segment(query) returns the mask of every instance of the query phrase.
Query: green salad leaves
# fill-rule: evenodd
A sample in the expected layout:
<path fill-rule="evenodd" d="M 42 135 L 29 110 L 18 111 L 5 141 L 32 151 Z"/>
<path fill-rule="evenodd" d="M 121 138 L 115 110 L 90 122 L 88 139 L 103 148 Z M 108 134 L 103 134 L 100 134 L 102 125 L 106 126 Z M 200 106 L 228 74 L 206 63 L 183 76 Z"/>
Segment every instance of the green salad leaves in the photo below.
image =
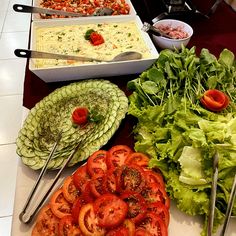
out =
<path fill-rule="evenodd" d="M 215 231 L 222 222 L 225 212 L 234 176 L 236 172 L 236 111 L 235 107 L 236 93 L 236 65 L 233 53 L 227 49 L 223 50 L 218 59 L 206 49 L 203 49 L 198 57 L 194 48 L 188 49 L 183 47 L 180 51 L 163 50 L 155 63 L 151 68 L 144 72 L 136 79 L 128 83 L 128 88 L 134 92 L 129 97 L 130 106 L 129 113 L 137 118 L 138 122 L 134 129 L 135 139 L 135 150 L 146 153 L 151 157 L 149 166 L 160 168 L 166 180 L 167 190 L 173 200 L 175 200 L 179 209 L 191 215 L 202 215 L 206 218 L 202 235 L 206 235 L 206 223 L 209 207 L 212 173 L 212 159 L 216 149 L 219 154 L 219 175 L 217 191 L 216 208 L 214 223 Z M 219 89 L 228 95 L 231 101 L 227 109 L 219 113 L 210 112 L 202 107 L 199 100 L 204 92 L 209 89 Z M 236 215 L 236 202 L 233 209 L 233 215 Z"/>

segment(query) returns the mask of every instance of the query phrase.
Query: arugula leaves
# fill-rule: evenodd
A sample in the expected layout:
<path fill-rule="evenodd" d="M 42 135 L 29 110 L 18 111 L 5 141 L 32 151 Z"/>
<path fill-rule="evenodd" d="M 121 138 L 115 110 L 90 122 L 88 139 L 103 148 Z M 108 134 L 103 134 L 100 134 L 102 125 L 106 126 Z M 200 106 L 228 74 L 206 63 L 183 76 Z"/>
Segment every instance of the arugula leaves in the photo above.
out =
<path fill-rule="evenodd" d="M 228 111 L 236 110 L 233 104 L 236 102 L 236 68 L 234 65 L 234 57 L 233 53 L 226 49 L 223 50 L 218 59 L 206 49 L 202 49 L 199 58 L 196 54 L 194 46 L 190 49 L 184 47 L 179 51 L 173 51 L 166 49 L 161 52 L 157 61 L 150 69 L 142 73 L 139 78 L 138 78 L 127 83 L 128 88 L 137 91 L 143 104 L 160 105 L 168 99 L 172 104 L 171 106 L 174 107 L 177 99 L 184 97 L 192 104 L 199 104 L 199 98 L 201 98 L 204 92 L 209 89 L 217 89 L 227 94 L 232 102 L 232 106 L 229 106 Z"/>

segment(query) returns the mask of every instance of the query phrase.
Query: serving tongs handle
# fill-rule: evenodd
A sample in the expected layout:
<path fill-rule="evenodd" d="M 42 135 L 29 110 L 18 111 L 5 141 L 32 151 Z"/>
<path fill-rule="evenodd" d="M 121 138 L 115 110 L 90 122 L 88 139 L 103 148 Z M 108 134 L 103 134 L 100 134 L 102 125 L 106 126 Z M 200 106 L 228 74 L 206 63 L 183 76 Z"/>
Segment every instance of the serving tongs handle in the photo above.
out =
<path fill-rule="evenodd" d="M 13 7 L 14 11 L 22 13 L 32 13 L 47 14 L 54 15 L 52 14 L 59 15 L 68 16 L 77 17 L 81 17 L 86 15 L 84 15 L 79 13 L 63 11 L 61 10 L 57 10 L 46 8 L 37 7 L 28 5 L 18 4 L 14 4 Z"/>
<path fill-rule="evenodd" d="M 224 236 L 226 231 L 227 231 L 229 221 L 232 211 L 232 209 L 233 207 L 236 194 L 236 174 L 235 174 L 233 183 L 230 195 L 229 201 L 227 207 L 224 221 L 223 226 L 221 231 L 220 236 Z"/>
<path fill-rule="evenodd" d="M 213 173 L 211 189 L 210 204 L 209 214 L 208 217 L 207 234 L 208 236 L 212 236 L 212 232 L 214 220 L 215 207 L 216 195 L 217 188 L 218 172 L 218 168 L 219 156 L 217 150 L 213 158 Z"/>
<path fill-rule="evenodd" d="M 55 143 L 49 156 L 42 170 L 41 171 L 39 176 L 30 194 L 22 211 L 19 216 L 20 221 L 24 223 L 30 223 L 32 219 L 39 209 L 44 202 L 45 201 L 61 175 L 61 174 L 65 168 L 71 160 L 76 152 L 77 152 L 79 147 L 81 146 L 81 142 L 79 142 L 75 148 L 71 153 L 61 168 L 58 172 L 53 181 L 46 192 L 43 196 L 39 203 L 36 206 L 29 217 L 28 215 L 28 218 L 24 219 L 25 214 L 30 202 L 31 202 L 33 195 L 34 197 L 35 191 L 36 191 L 41 179 L 45 173 L 49 162 L 53 155 L 59 143 L 62 136 L 62 133 L 60 132 Z"/>
<path fill-rule="evenodd" d="M 24 216 L 29 205 L 37 189 L 39 184 L 47 169 L 49 163 L 52 158 L 53 155 L 57 148 L 59 142 L 62 136 L 61 135 L 61 131 L 58 135 L 56 142 L 55 142 L 51 151 L 47 159 L 45 164 L 40 173 L 37 180 L 30 193 L 24 206 L 22 211 L 19 216 L 20 221 L 21 221 L 27 224 L 28 220 L 26 221 L 24 220 Z"/>
<path fill-rule="evenodd" d="M 26 58 L 35 58 L 48 59 L 52 59 L 69 60 L 86 61 L 108 62 L 109 61 L 88 57 L 82 56 L 78 56 L 59 54 L 51 53 L 38 51 L 26 49 L 16 49 L 15 48 L 14 53 L 17 57 Z"/>

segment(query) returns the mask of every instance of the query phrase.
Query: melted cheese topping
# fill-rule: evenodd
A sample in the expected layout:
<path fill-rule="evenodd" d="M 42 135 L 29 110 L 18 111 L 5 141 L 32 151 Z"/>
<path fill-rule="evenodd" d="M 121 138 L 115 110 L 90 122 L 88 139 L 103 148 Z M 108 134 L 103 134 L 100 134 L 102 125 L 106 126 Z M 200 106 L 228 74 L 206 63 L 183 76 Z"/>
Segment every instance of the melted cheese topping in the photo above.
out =
<path fill-rule="evenodd" d="M 71 55 L 84 56 L 107 60 L 111 60 L 119 53 L 127 51 L 136 51 L 141 53 L 143 58 L 150 58 L 151 54 L 150 50 L 144 41 L 139 31 L 135 22 L 131 20 L 131 22 L 91 24 L 85 25 L 74 25 L 55 27 L 41 27 L 36 28 L 36 50 L 39 51 Z M 69 65 L 72 66 L 83 64 L 97 64 L 97 62 L 89 62 L 73 61 L 50 59 L 35 59 L 34 62 L 36 68 L 44 68 Z M 103 44 L 96 46 L 92 45 L 89 40 L 84 39 L 86 31 L 90 29 L 93 29 L 102 35 L 105 41 Z"/>

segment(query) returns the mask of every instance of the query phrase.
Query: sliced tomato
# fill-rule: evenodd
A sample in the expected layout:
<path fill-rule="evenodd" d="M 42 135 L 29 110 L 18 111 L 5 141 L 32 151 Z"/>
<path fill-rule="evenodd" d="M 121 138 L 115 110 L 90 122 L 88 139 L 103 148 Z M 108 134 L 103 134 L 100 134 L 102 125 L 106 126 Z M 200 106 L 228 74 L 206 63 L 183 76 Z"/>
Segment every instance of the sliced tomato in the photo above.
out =
<path fill-rule="evenodd" d="M 106 160 L 107 156 L 107 151 L 103 150 L 99 150 L 95 152 L 88 158 L 87 164 L 87 168 L 88 172 L 89 173 L 91 177 L 92 176 L 96 174 L 104 174 L 107 170 Z"/>
<path fill-rule="evenodd" d="M 125 220 L 122 225 L 123 225 L 128 229 L 129 235 L 130 236 L 134 236 L 135 230 L 135 225 L 133 221 L 128 219 L 125 219 Z"/>
<path fill-rule="evenodd" d="M 54 215 L 49 204 L 47 205 L 45 205 L 40 211 L 37 218 L 36 223 L 34 226 L 32 233 L 32 236 L 40 236 L 44 235 L 51 236 L 58 235 L 59 229 L 58 230 L 59 224 L 59 218 Z"/>
<path fill-rule="evenodd" d="M 153 236 L 167 236 L 168 234 L 167 228 L 163 220 L 158 216 L 154 213 L 150 212 L 148 212 L 142 222 L 139 226 L 140 227 L 144 228 L 145 230 Z"/>
<path fill-rule="evenodd" d="M 86 185 L 85 183 L 85 187 L 83 192 L 81 196 L 85 201 L 86 203 L 90 203 L 94 201 L 94 196 L 91 191 L 90 185 L 90 181 L 88 181 Z"/>
<path fill-rule="evenodd" d="M 92 193 L 95 197 L 98 197 L 105 193 L 104 188 L 104 178 L 105 178 L 104 174 L 96 174 L 98 175 L 94 175 L 90 182 L 90 189 Z"/>
<path fill-rule="evenodd" d="M 86 164 L 82 166 L 81 166 L 77 169 L 73 175 L 73 181 L 75 185 L 78 190 L 78 194 L 81 195 L 85 188 L 87 183 L 90 179 L 90 176 L 87 171 L 87 164 Z"/>
<path fill-rule="evenodd" d="M 98 219 L 99 226 L 108 228 L 115 227 L 119 225 L 123 222 L 126 217 L 128 210 L 128 205 L 121 199 L 115 195 L 113 194 L 109 194 L 109 193 L 101 196 L 95 200 L 94 205 L 95 214 L 97 215 Z"/>
<path fill-rule="evenodd" d="M 145 216 L 147 207 L 146 206 L 146 202 L 144 198 L 138 193 L 129 191 L 130 192 L 125 192 L 121 195 L 121 199 L 127 203 L 128 205 L 128 209 L 127 218 L 130 219 L 136 224 L 140 222 L 141 222 L 144 217 Z"/>
<path fill-rule="evenodd" d="M 114 167 L 110 169 L 109 169 L 104 176 L 104 180 L 103 185 L 104 192 L 116 194 L 115 193 L 119 192 L 118 191 L 118 177 L 120 170 L 119 172 L 119 168 L 114 168 Z"/>
<path fill-rule="evenodd" d="M 80 198 L 79 196 L 73 204 L 72 209 L 72 216 L 76 222 L 78 221 L 79 213 L 82 206 L 88 203 L 82 196 Z"/>
<path fill-rule="evenodd" d="M 51 209 L 54 215 L 55 215 L 59 218 L 61 218 L 67 215 L 71 215 L 72 205 L 68 202 L 67 201 L 64 197 L 62 189 L 58 189 L 57 191 L 53 193 L 52 197 L 50 199 L 50 203 Z"/>
<path fill-rule="evenodd" d="M 133 152 L 128 146 L 124 145 L 117 145 L 115 146 L 114 146 L 110 149 L 109 150 L 107 154 L 107 164 L 108 168 L 116 167 L 118 166 L 122 166 L 125 162 L 127 157 Z"/>
<path fill-rule="evenodd" d="M 73 203 L 79 195 L 78 191 L 74 184 L 73 179 L 73 177 L 72 176 L 68 176 L 65 180 L 62 187 L 63 193 L 63 194 L 65 198 L 68 202 Z"/>
<path fill-rule="evenodd" d="M 135 152 L 133 153 L 127 157 L 126 162 L 125 160 L 125 164 L 135 164 L 143 167 L 147 167 L 148 166 L 149 158 L 148 156 L 142 153 L 138 152 Z"/>
<path fill-rule="evenodd" d="M 123 226 L 120 226 L 116 228 L 109 231 L 106 235 L 107 236 L 129 236 L 129 232 L 127 228 L 126 227 L 122 225 Z"/>
<path fill-rule="evenodd" d="M 152 236 L 152 234 L 151 234 L 146 230 L 143 228 L 140 227 L 135 230 L 135 234 L 133 235 L 138 236 Z"/>
<path fill-rule="evenodd" d="M 144 184 L 143 177 L 144 173 L 143 168 L 137 165 L 124 165 L 120 168 L 118 178 L 118 187 L 120 192 L 127 191 L 134 191 L 139 192 L 141 191 Z"/>
<path fill-rule="evenodd" d="M 168 210 L 170 206 L 170 200 L 165 190 L 156 183 L 149 183 L 151 184 L 146 184 L 143 188 L 141 192 L 141 194 L 148 203 L 156 202 L 160 202 L 164 204 L 167 208 Z"/>
<path fill-rule="evenodd" d="M 59 236 L 84 236 L 79 228 L 78 222 L 74 220 L 74 218 L 70 215 L 62 217 L 59 223 Z"/>
<path fill-rule="evenodd" d="M 145 180 L 148 184 L 151 183 L 156 183 L 161 186 L 164 190 L 165 189 L 165 185 L 162 175 L 159 173 L 157 173 L 151 170 L 148 170 L 144 172 L 144 176 Z"/>
<path fill-rule="evenodd" d="M 82 206 L 79 215 L 79 226 L 83 234 L 87 236 L 92 236 L 96 235 L 97 236 L 101 236 L 105 235 L 105 229 L 99 226 L 98 223 L 98 219 L 95 214 L 94 212 L 94 208 L 92 203 L 88 203 L 88 204 Z"/>
<path fill-rule="evenodd" d="M 153 212 L 157 215 L 164 221 L 166 226 L 168 227 L 170 218 L 169 209 L 167 209 L 167 208 L 163 203 L 159 202 L 152 202 L 154 203 L 150 203 L 147 208 L 147 211 L 152 212 Z"/>

